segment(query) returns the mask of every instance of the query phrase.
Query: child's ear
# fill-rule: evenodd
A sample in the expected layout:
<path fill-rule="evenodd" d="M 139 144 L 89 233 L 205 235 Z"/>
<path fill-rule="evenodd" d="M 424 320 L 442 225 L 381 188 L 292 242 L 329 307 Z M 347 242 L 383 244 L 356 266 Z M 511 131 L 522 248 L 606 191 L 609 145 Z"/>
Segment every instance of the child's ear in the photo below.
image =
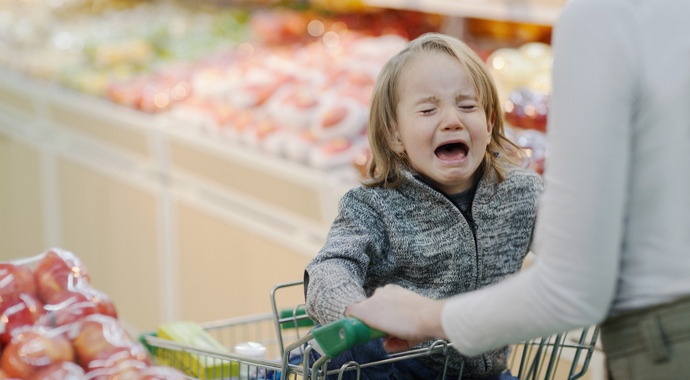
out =
<path fill-rule="evenodd" d="M 400 135 L 397 129 L 395 127 L 392 135 L 391 138 L 391 144 L 392 148 L 396 153 L 401 154 L 405 152 L 405 148 L 400 137 Z"/>
<path fill-rule="evenodd" d="M 487 130 L 489 134 L 491 134 L 496 120 L 497 115 L 495 111 L 491 113 L 491 115 L 487 124 Z"/>

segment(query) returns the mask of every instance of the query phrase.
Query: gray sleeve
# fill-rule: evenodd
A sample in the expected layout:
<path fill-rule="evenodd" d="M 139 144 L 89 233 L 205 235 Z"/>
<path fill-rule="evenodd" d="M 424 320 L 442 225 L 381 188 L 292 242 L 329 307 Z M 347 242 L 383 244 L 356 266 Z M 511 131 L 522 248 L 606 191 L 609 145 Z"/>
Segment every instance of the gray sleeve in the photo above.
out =
<path fill-rule="evenodd" d="M 350 191 L 341 200 L 339 213 L 332 225 L 325 245 L 314 259 L 307 265 L 305 273 L 306 301 L 306 311 L 311 318 L 322 324 L 328 323 L 343 317 L 348 303 L 364 300 L 366 296 L 363 285 L 371 259 L 381 251 L 381 243 L 384 238 L 384 230 L 382 221 L 370 203 L 373 199 L 365 193 L 371 193 L 359 188 Z"/>

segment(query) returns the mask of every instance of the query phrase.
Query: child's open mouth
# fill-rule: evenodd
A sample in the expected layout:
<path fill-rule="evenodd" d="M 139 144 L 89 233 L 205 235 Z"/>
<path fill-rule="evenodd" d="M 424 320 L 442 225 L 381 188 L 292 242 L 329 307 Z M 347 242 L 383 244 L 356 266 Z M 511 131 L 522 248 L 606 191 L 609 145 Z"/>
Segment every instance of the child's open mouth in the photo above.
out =
<path fill-rule="evenodd" d="M 451 161 L 462 160 L 468 155 L 469 151 L 469 147 L 464 143 L 460 142 L 444 144 L 438 147 L 435 151 L 435 155 L 440 159 L 444 161 Z"/>

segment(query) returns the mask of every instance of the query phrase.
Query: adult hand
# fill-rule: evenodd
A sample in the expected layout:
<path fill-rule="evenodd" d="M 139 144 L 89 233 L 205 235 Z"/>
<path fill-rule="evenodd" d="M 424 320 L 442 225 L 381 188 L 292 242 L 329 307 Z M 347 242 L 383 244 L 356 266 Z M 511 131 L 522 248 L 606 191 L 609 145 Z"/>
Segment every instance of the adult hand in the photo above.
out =
<path fill-rule="evenodd" d="M 348 304 L 345 314 L 359 319 L 370 327 L 380 330 L 388 334 L 384 346 L 388 352 L 398 352 L 407 350 L 422 342 L 436 338 L 447 339 L 441 325 L 441 314 L 445 301 L 438 301 L 426 298 L 396 285 L 387 285 L 382 288 L 378 288 L 371 297 L 361 302 Z"/>

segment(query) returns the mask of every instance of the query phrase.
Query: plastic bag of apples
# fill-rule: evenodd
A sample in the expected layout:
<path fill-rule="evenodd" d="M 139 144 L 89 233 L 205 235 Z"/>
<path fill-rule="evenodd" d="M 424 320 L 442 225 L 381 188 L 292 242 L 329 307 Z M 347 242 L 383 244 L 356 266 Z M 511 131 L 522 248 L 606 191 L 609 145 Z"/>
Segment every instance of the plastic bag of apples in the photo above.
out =
<path fill-rule="evenodd" d="M 177 380 L 186 378 L 183 374 L 170 368 L 152 366 L 146 348 L 128 335 L 117 319 L 116 310 L 108 295 L 91 287 L 88 272 L 82 262 L 73 253 L 59 249 L 51 249 L 38 256 L 13 263 L 0 263 L 0 345 L 2 352 L 0 359 L 0 379 L 45 380 L 142 380 L 146 379 Z"/>

